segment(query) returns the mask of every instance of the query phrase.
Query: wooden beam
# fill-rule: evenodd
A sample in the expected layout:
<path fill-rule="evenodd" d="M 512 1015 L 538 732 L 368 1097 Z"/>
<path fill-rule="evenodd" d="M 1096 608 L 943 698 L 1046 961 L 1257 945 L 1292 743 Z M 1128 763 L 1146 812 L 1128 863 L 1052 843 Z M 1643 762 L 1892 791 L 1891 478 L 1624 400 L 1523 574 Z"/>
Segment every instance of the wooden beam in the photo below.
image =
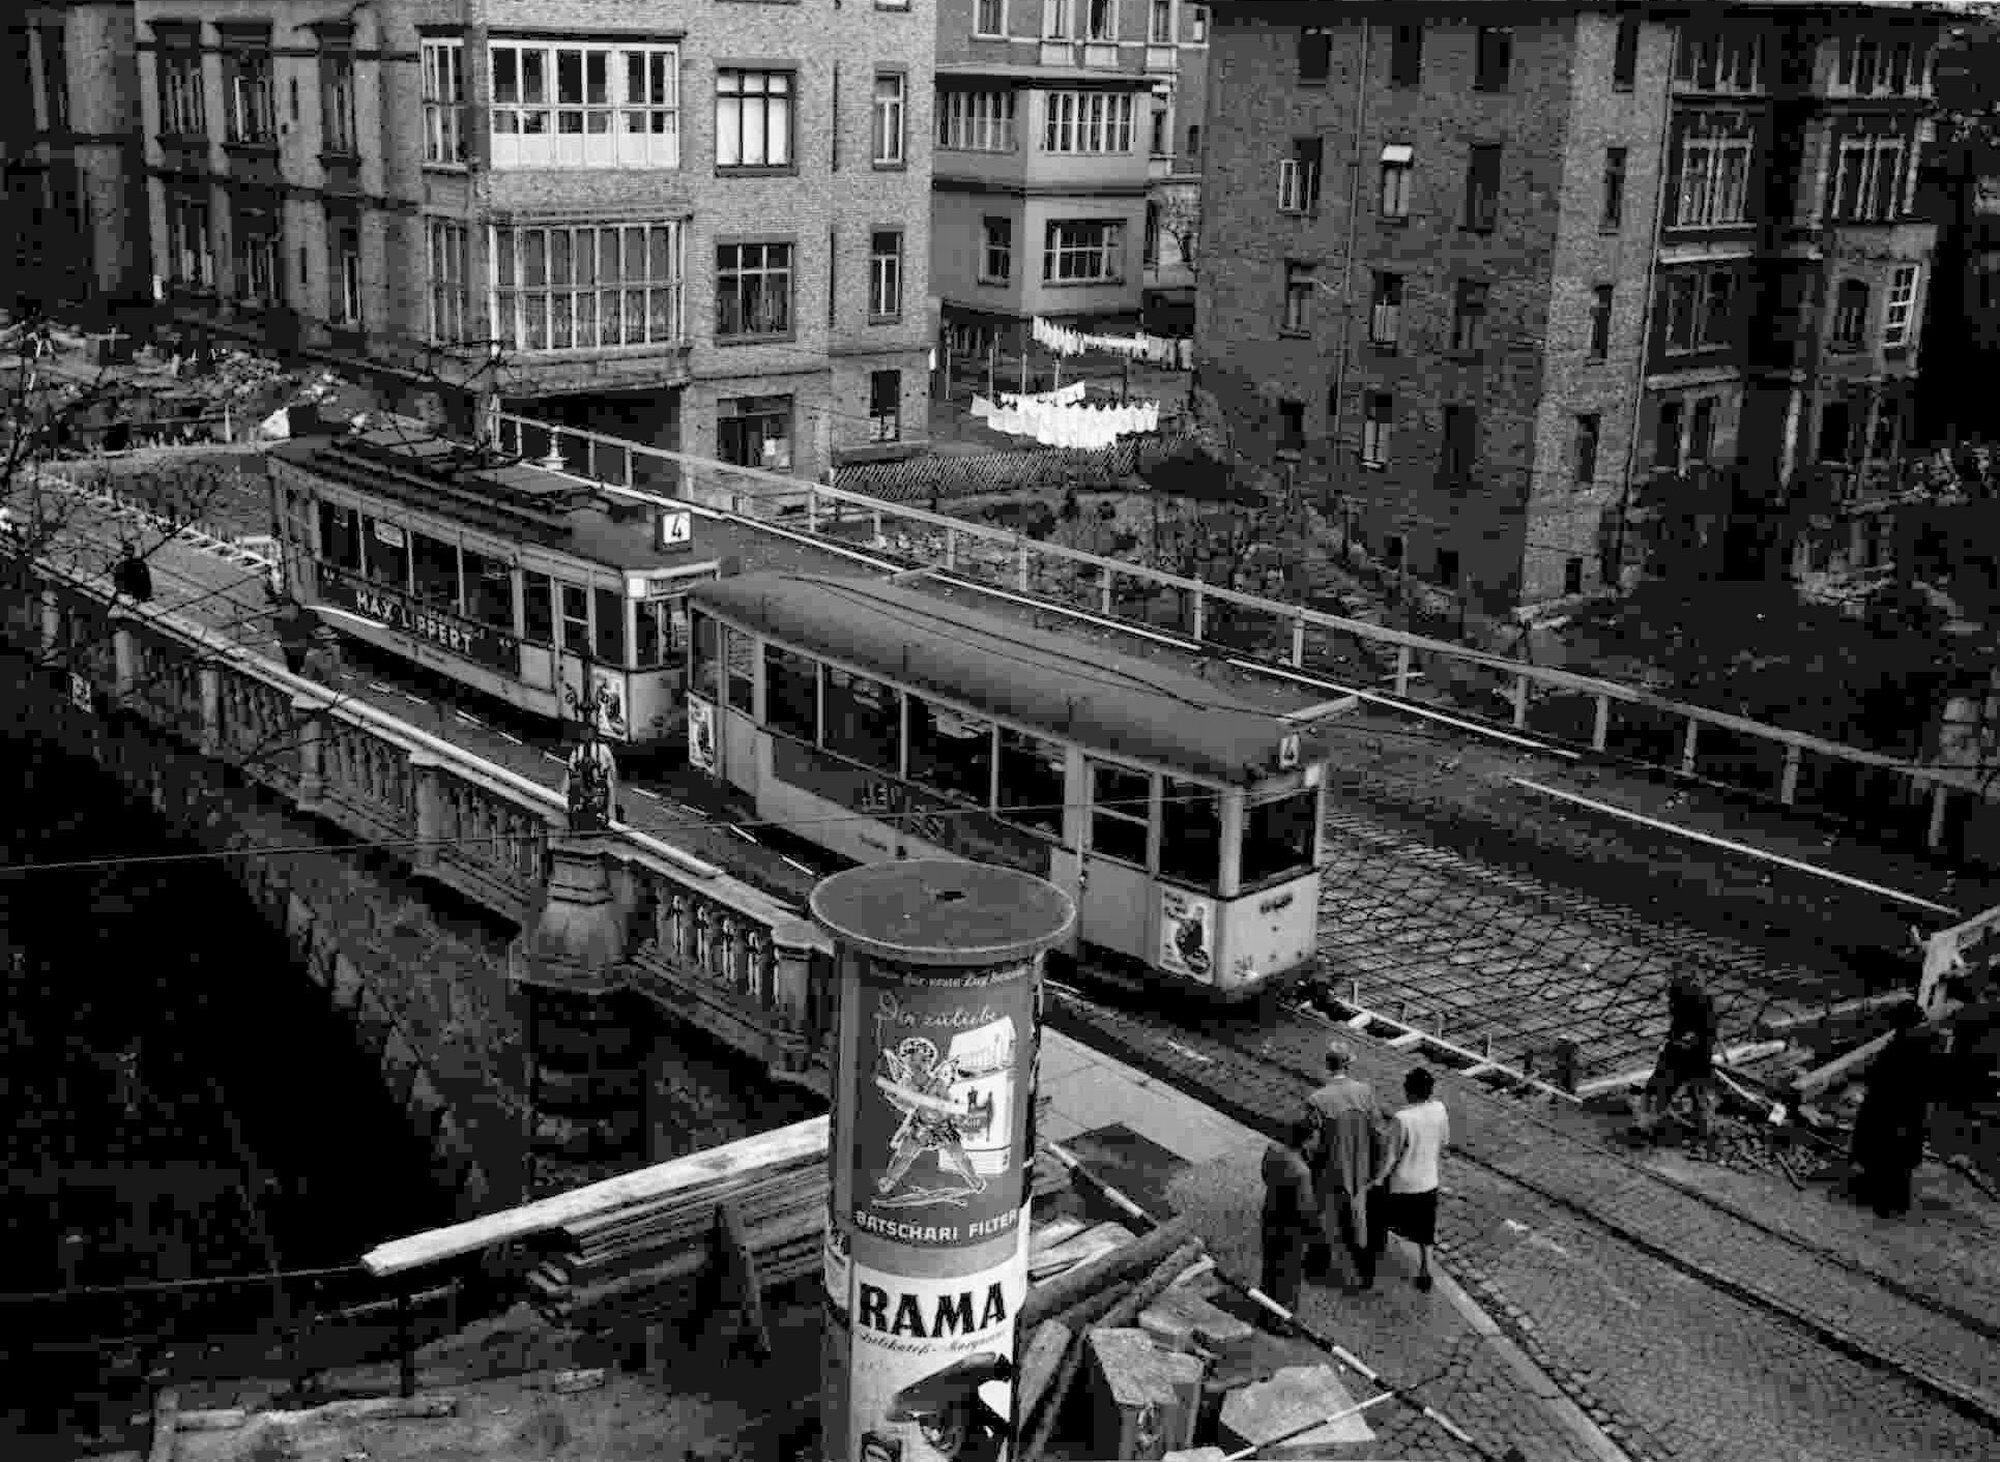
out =
<path fill-rule="evenodd" d="M 1890 1042 L 1896 1033 L 1892 1031 L 1884 1033 L 1822 1066 L 1801 1074 L 1794 1079 L 1793 1090 L 1800 1099 L 1808 1099 L 1836 1084 L 1860 1075 L 1872 1061 Z"/>

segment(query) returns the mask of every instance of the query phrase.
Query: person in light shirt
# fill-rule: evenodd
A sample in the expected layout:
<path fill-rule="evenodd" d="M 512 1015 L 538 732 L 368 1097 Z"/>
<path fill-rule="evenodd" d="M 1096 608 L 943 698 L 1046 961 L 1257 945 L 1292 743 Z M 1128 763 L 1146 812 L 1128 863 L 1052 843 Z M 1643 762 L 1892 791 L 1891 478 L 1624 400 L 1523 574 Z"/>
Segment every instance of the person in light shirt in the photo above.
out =
<path fill-rule="evenodd" d="M 1430 1254 L 1435 1239 L 1441 1156 L 1449 1140 L 1449 1123 L 1445 1105 L 1434 1096 L 1435 1081 L 1429 1070 L 1418 1066 L 1406 1075 L 1403 1086 L 1408 1103 L 1392 1114 L 1387 1155 L 1382 1171 L 1384 1227 L 1418 1247 L 1419 1269 L 1414 1281 L 1419 1291 L 1431 1290 Z"/>

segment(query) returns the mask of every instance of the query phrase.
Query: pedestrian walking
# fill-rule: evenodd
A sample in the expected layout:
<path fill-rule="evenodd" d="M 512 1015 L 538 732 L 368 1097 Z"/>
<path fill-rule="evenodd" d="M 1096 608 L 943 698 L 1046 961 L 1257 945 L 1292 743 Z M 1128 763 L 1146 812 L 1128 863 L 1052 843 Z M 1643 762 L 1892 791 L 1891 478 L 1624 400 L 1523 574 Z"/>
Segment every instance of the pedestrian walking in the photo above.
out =
<path fill-rule="evenodd" d="M 1902 1216 L 1911 1208 L 1914 1175 L 1923 1158 L 1934 1079 L 1941 1063 L 1937 1035 L 1914 1002 L 1898 1007 L 1892 1019 L 1893 1035 L 1867 1072 L 1867 1092 L 1857 1115 L 1850 1148 L 1855 1171 L 1853 1193 L 1883 1217 Z"/>
<path fill-rule="evenodd" d="M 1677 1097 L 1685 1093 L 1693 1100 L 1695 1140 L 1706 1143 L 1713 1101 L 1714 1053 L 1717 1023 L 1712 997 L 1696 980 L 1684 974 L 1673 977 L 1668 990 L 1669 1028 L 1665 1045 L 1642 1094 L 1636 1118 L 1635 1135 L 1646 1140 L 1654 1140 L 1660 1124 Z"/>
<path fill-rule="evenodd" d="M 1308 1099 L 1318 1128 L 1315 1178 L 1321 1206 L 1323 1235 L 1309 1269 L 1323 1276 L 1334 1242 L 1346 1250 L 1359 1289 L 1371 1289 L 1382 1242 L 1378 1224 L 1370 1224 L 1367 1208 L 1370 1189 L 1381 1162 L 1386 1139 L 1384 1114 L 1370 1085 L 1351 1075 L 1352 1053 L 1338 1041 L 1329 1042 L 1325 1056 L 1329 1080 Z"/>
<path fill-rule="evenodd" d="M 1393 1114 L 1379 1206 L 1385 1231 L 1396 1233 L 1418 1249 L 1419 1268 L 1413 1282 L 1421 1292 L 1434 1287 L 1429 1262 L 1435 1239 L 1442 1154 L 1449 1141 L 1449 1119 L 1444 1103 L 1435 1097 L 1435 1079 L 1428 1070 L 1420 1066 L 1406 1074 L 1403 1085 L 1407 1103 Z"/>
<path fill-rule="evenodd" d="M 1265 1188 L 1261 1234 L 1262 1254 L 1261 1291 L 1288 1311 L 1296 1308 L 1308 1255 L 1323 1232 L 1313 1170 L 1318 1137 L 1318 1122 L 1308 1113 L 1292 1122 L 1286 1141 L 1269 1144 L 1261 1167 Z"/>

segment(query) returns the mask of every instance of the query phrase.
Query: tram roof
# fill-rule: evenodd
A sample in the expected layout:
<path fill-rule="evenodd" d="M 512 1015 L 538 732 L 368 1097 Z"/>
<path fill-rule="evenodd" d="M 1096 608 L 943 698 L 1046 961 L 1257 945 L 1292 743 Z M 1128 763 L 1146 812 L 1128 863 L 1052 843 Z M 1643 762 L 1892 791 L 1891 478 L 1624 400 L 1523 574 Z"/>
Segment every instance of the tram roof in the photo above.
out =
<path fill-rule="evenodd" d="M 1225 683 L 1179 668 L 1117 654 L 1095 641 L 1054 634 L 907 586 L 870 578 L 776 573 L 751 573 L 698 585 L 690 591 L 690 601 L 814 653 L 855 665 L 1112 754 L 1172 767 L 1224 782 L 1249 783 L 1274 774 L 1285 709 L 1251 701 Z M 1304 753 L 1309 760 L 1321 754 L 1309 735 Z"/>

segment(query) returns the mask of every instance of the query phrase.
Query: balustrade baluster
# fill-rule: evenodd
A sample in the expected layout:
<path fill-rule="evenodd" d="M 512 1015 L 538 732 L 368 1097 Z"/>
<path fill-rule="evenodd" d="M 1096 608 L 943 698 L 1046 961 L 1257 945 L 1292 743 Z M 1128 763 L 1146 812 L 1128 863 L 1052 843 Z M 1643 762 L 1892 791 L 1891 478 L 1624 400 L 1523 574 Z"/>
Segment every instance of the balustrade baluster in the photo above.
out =
<path fill-rule="evenodd" d="M 753 926 L 749 931 L 746 943 L 749 972 L 749 992 L 762 1009 L 771 1010 L 774 1004 L 772 993 L 771 947 L 769 937 L 763 929 Z"/>
<path fill-rule="evenodd" d="M 711 916 L 708 904 L 705 900 L 697 902 L 694 911 L 694 947 L 691 961 L 695 968 L 705 974 L 709 972 L 712 941 Z"/>

